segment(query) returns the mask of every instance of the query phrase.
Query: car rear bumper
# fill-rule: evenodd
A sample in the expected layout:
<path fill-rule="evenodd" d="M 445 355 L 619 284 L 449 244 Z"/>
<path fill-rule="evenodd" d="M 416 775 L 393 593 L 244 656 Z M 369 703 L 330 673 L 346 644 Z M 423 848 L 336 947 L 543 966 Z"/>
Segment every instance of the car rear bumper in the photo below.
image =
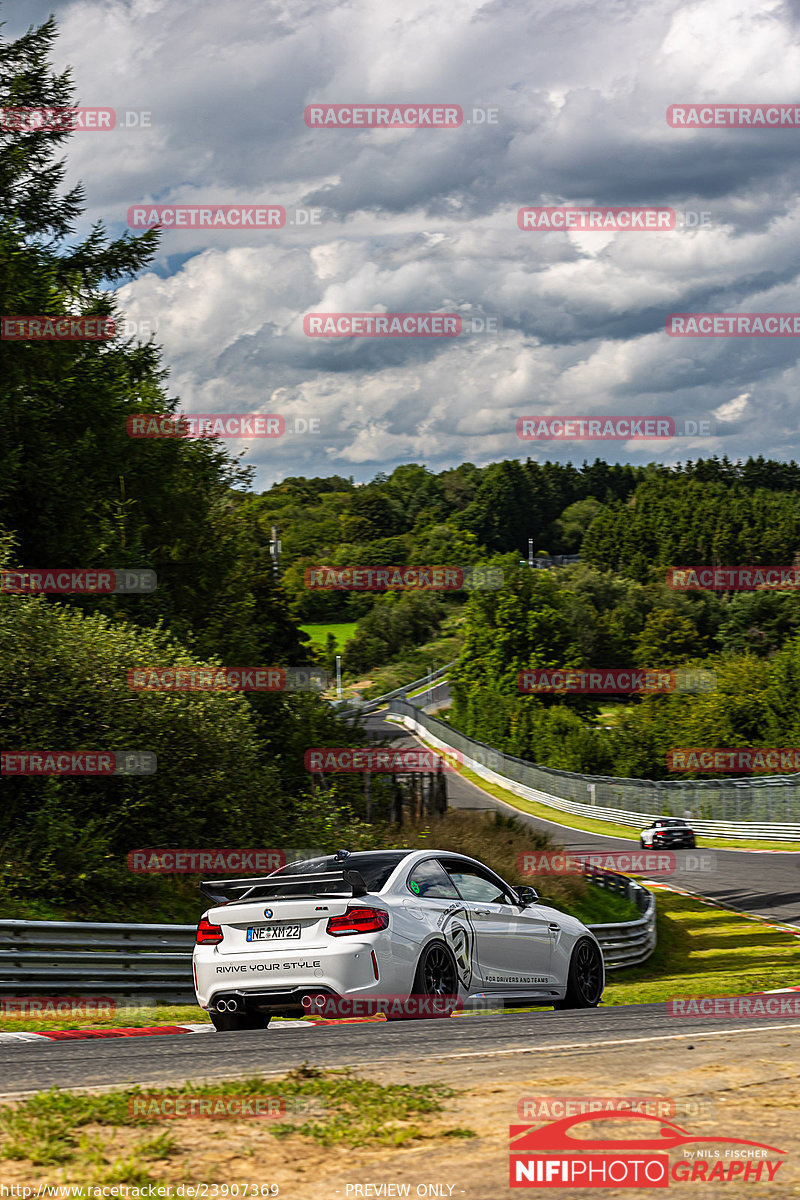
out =
<path fill-rule="evenodd" d="M 266 990 L 233 988 L 216 991 L 209 1007 L 216 1010 L 244 1013 L 261 1013 L 267 1015 L 296 1016 L 307 1016 L 324 1010 L 324 1003 L 341 999 L 330 987 L 309 988 L 303 984 L 283 989 Z"/>
<path fill-rule="evenodd" d="M 260 953 L 249 952 L 220 954 L 216 946 L 195 947 L 194 962 L 197 1001 L 203 1009 L 213 1008 L 217 997 L 235 994 L 244 998 L 247 1006 L 266 1012 L 274 997 L 276 1008 L 288 1002 L 292 1007 L 302 1006 L 302 996 L 319 993 L 343 996 L 348 994 L 367 995 L 399 990 L 399 982 L 393 975 L 391 960 L 385 949 L 364 938 L 345 943 L 300 951 L 287 949 L 278 952 Z"/>

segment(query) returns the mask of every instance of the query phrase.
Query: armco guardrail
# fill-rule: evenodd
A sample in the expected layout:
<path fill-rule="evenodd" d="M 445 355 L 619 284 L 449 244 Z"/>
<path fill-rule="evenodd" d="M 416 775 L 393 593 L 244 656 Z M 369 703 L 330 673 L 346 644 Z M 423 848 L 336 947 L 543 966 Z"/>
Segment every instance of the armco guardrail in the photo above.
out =
<path fill-rule="evenodd" d="M 128 998 L 131 1003 L 195 1003 L 192 981 L 192 949 L 195 937 L 195 925 L 183 925 L 61 922 L 4 919 L 0 921 L 0 998 L 5 995 L 97 995 Z M 593 883 L 630 896 L 642 911 L 642 918 L 630 922 L 590 926 L 602 946 L 607 969 L 611 970 L 645 961 L 656 945 L 654 897 L 637 883 L 612 873 L 591 868 L 586 873 Z"/>
<path fill-rule="evenodd" d="M 654 952 L 657 943 L 655 898 L 646 888 L 624 876 L 587 866 L 585 874 L 589 880 L 597 885 L 624 895 L 636 904 L 642 915 L 639 919 L 627 922 L 598 924 L 589 926 L 602 946 L 606 970 L 614 970 L 643 963 Z"/>
<path fill-rule="evenodd" d="M 531 566 L 535 569 L 539 569 L 553 567 L 561 567 L 573 564 L 581 561 L 581 557 L 578 553 L 574 555 L 539 555 L 535 556 L 532 562 L 525 560 L 520 560 L 520 565 L 526 565 Z"/>
<path fill-rule="evenodd" d="M 416 695 L 408 698 L 410 703 L 424 712 L 428 712 L 449 706 L 451 699 L 449 684 L 447 680 L 442 680 Z"/>
<path fill-rule="evenodd" d="M 395 698 L 406 697 L 408 693 L 443 678 L 454 664 L 455 659 L 437 670 L 388 693 L 365 702 L 356 708 L 337 710 L 337 715 L 344 717 L 367 714 L 380 708 Z"/>
<path fill-rule="evenodd" d="M 641 829 L 649 825 L 653 816 L 668 815 L 690 818 L 697 833 L 708 836 L 786 841 L 800 840 L 800 776 L 676 781 L 659 781 L 593 776 L 550 768 L 511 756 L 467 736 L 441 720 L 400 699 L 392 699 L 388 710 L 403 718 L 403 722 L 436 748 L 461 752 L 467 768 L 517 795 L 560 811 Z M 594 803 L 577 800 L 577 795 L 592 795 Z"/>
<path fill-rule="evenodd" d="M 1 919 L 0 924 L 0 994 L 50 994 L 130 996 L 135 1003 L 147 999 L 178 1003 L 195 1001 L 192 974 L 192 949 L 195 938 L 195 925 L 93 923 Z"/>

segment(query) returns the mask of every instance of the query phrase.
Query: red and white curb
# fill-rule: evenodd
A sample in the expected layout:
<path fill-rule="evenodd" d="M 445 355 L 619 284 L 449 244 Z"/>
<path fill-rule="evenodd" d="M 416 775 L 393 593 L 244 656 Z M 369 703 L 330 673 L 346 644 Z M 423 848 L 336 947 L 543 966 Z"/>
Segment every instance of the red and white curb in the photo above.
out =
<path fill-rule="evenodd" d="M 213 1032 L 213 1026 L 209 1024 L 192 1024 L 188 1025 L 172 1025 L 107 1029 L 92 1029 L 56 1030 L 48 1032 L 0 1032 L 0 1043 L 46 1041 L 63 1041 L 161 1035 L 190 1033 Z"/>
<path fill-rule="evenodd" d="M 48 1041 L 47 1042 L 98 1039 L 204 1033 L 215 1033 L 214 1027 L 209 1023 L 103 1029 L 86 1029 L 62 1030 L 47 1032 L 0 1032 L 0 1043 Z M 308 1022 L 289 1020 L 271 1023 L 270 1029 L 307 1027 Z"/>
<path fill-rule="evenodd" d="M 80 1029 L 45 1032 L 0 1032 L 0 1043 L 49 1041 L 47 1042 L 99 1039 L 205 1033 L 215 1033 L 214 1027 L 209 1023 L 102 1029 Z M 340 1025 L 384 1020 L 382 1015 L 362 1017 L 330 1019 L 319 1018 L 308 1020 L 284 1019 L 272 1022 L 269 1027 L 270 1032 L 321 1025 Z"/>

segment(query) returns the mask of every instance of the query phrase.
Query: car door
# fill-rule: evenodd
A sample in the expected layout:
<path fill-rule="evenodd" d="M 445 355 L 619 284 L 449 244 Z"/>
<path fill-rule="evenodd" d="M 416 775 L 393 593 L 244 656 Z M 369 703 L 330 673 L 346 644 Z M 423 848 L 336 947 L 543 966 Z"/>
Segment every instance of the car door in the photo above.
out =
<path fill-rule="evenodd" d="M 438 860 L 432 857 L 418 862 L 411 870 L 406 879 L 406 887 L 409 894 L 403 904 L 411 912 L 423 916 L 427 927 L 434 923 L 449 945 L 456 961 L 460 985 L 467 992 L 477 990 L 475 974 L 475 946 L 476 938 L 474 917 Z"/>
<path fill-rule="evenodd" d="M 487 991 L 510 992 L 535 991 L 551 982 L 551 957 L 556 928 L 554 923 L 538 905 L 522 907 L 509 889 L 500 885 L 492 873 L 477 866 L 457 860 L 442 859 L 442 865 L 471 913 L 475 930 L 477 963 L 482 982 Z"/>

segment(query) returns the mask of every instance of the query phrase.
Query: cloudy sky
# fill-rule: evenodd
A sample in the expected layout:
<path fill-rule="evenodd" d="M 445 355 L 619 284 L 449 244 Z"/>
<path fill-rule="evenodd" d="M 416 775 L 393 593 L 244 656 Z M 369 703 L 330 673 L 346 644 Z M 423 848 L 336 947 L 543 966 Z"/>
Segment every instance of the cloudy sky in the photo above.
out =
<path fill-rule="evenodd" d="M 69 145 L 69 183 L 81 179 L 87 192 L 86 224 L 101 219 L 115 236 L 126 228 L 129 206 L 144 204 L 281 204 L 297 223 L 297 210 L 316 210 L 318 224 L 259 230 L 164 230 L 158 260 L 119 294 L 128 317 L 156 327 L 174 393 L 189 412 L 274 413 L 318 422 L 319 432 L 229 444 L 257 468 L 258 487 L 292 474 L 345 474 L 362 480 L 411 460 L 439 469 L 468 460 L 480 465 L 506 457 L 672 462 L 711 453 L 799 458 L 797 338 L 671 338 L 664 332 L 666 315 L 677 312 L 800 312 L 800 128 L 680 130 L 666 124 L 666 107 L 678 103 L 800 103 L 799 4 L 743 0 L 651 3 L 605 0 L 374 1 L 166 0 L 22 0 L 0 4 L 6 38 L 55 13 L 60 29 L 54 65 L 73 67 L 79 104 L 150 113 L 150 127 L 74 133 Z M 643 442 L 520 443 L 515 420 L 528 414 L 575 415 L 630 414 L 716 420 L 714 436 Z M 448 312 L 495 321 L 497 330 L 449 339 L 313 339 L 304 334 L 303 315 L 314 312 Z M 516 211 L 528 205 L 666 205 L 704 227 L 641 233 L 520 231 Z M 456 129 L 311 129 L 304 122 L 304 106 L 314 103 L 457 103 L 470 123 Z"/>

